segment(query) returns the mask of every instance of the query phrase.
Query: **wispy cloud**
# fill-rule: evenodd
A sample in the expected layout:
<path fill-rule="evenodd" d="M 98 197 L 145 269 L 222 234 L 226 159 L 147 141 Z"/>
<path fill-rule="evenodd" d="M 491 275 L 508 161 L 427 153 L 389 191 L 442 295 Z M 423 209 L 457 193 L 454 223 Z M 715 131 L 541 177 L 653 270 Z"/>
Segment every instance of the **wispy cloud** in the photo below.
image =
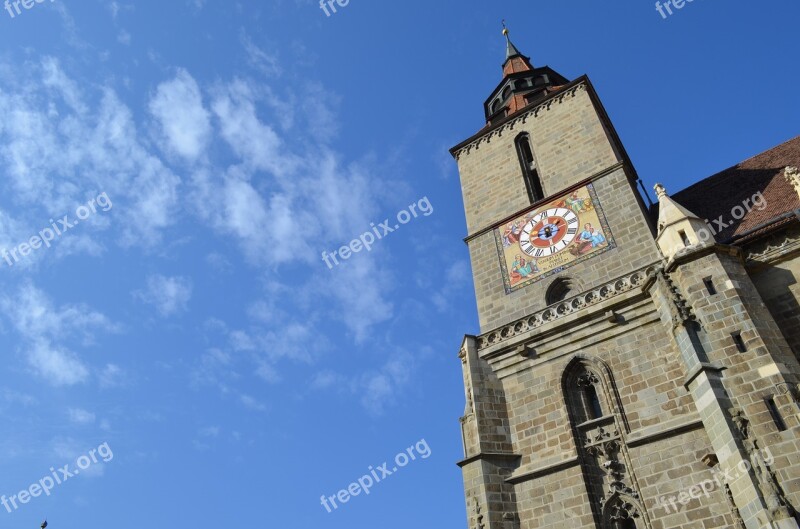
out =
<path fill-rule="evenodd" d="M 378 370 L 371 370 L 358 374 L 345 374 L 329 370 L 318 372 L 312 380 L 311 387 L 317 390 L 325 390 L 334 389 L 351 397 L 356 398 L 367 411 L 374 415 L 381 415 L 386 407 L 394 403 L 411 379 L 411 375 L 416 366 L 413 358 L 409 353 L 399 352 Z"/>
<path fill-rule="evenodd" d="M 94 342 L 96 330 L 115 331 L 119 328 L 104 315 L 84 305 L 66 305 L 56 308 L 44 292 L 38 289 L 30 282 L 26 282 L 18 290 L 15 296 L 5 296 L 0 299 L 0 306 L 23 341 L 22 350 L 30 366 L 36 374 L 56 386 L 71 385 L 87 381 L 91 370 L 77 354 L 58 342 L 64 340 L 77 339 L 82 345 L 90 345 Z"/>
<path fill-rule="evenodd" d="M 171 277 L 155 274 L 147 277 L 145 290 L 134 291 L 134 296 L 138 299 L 148 304 L 153 305 L 162 316 L 167 317 L 187 310 L 188 303 L 192 294 L 192 283 L 188 278 L 177 276 Z"/>
<path fill-rule="evenodd" d="M 95 422 L 96 418 L 95 414 L 86 410 L 78 408 L 70 408 L 68 411 L 68 415 L 71 422 L 77 424 L 82 425 L 91 424 Z"/>

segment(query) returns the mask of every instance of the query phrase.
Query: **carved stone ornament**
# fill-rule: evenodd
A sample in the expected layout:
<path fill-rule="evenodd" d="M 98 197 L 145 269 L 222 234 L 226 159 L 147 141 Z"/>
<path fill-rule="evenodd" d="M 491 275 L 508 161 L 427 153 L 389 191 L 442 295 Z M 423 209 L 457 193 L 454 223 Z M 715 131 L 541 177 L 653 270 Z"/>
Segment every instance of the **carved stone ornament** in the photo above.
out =
<path fill-rule="evenodd" d="M 576 383 L 578 387 L 585 387 L 597 385 L 600 381 L 596 374 L 587 370 L 585 373 L 577 377 Z"/>
<path fill-rule="evenodd" d="M 786 179 L 795 189 L 800 196 L 800 170 L 796 167 L 790 167 L 785 167 L 784 175 Z"/>
<path fill-rule="evenodd" d="M 651 277 L 655 277 L 656 283 L 660 293 L 667 299 L 673 326 L 673 330 L 686 323 L 696 319 L 690 308 L 685 300 L 666 272 L 661 268 L 652 271 Z"/>
<path fill-rule="evenodd" d="M 483 522 L 484 516 L 482 513 L 482 510 L 477 498 L 473 498 L 472 519 L 472 523 L 471 525 L 472 529 L 484 529 L 485 525 Z"/>
<path fill-rule="evenodd" d="M 767 463 L 762 455 L 758 441 L 751 433 L 748 420 L 740 409 L 729 410 L 733 422 L 738 432 L 752 469 L 757 479 L 758 487 L 771 514 L 775 520 L 781 520 L 793 517 L 796 513 L 789 503 L 780 487 L 776 476 Z"/>
<path fill-rule="evenodd" d="M 466 348 L 461 348 L 458 354 L 459 359 L 461 360 L 462 364 L 466 364 L 467 362 L 467 353 Z"/>
<path fill-rule="evenodd" d="M 612 523 L 617 523 L 626 520 L 640 518 L 641 515 L 638 508 L 635 504 L 621 496 L 618 496 L 608 503 L 605 508 L 607 520 Z"/>
<path fill-rule="evenodd" d="M 734 501 L 732 493 L 729 486 L 726 482 L 724 488 L 727 500 L 730 508 L 735 520 L 736 525 L 736 529 L 745 529 L 745 525 L 742 517 L 739 510 Z"/>

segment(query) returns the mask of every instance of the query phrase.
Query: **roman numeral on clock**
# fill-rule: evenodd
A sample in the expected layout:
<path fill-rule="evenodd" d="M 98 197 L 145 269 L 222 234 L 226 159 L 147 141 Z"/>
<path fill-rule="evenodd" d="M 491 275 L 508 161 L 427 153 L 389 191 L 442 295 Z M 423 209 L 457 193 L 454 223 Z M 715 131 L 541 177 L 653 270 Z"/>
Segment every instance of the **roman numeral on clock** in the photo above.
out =
<path fill-rule="evenodd" d="M 523 244 L 522 247 L 523 251 L 529 254 L 533 251 L 533 246 L 529 244 Z"/>
<path fill-rule="evenodd" d="M 567 234 L 576 234 L 577 232 L 577 228 L 570 228 L 567 230 Z"/>
<path fill-rule="evenodd" d="M 568 220 L 568 224 L 574 224 L 578 222 L 578 218 L 576 217 L 574 217 Z"/>
<path fill-rule="evenodd" d="M 535 257 L 540 257 L 543 255 L 544 251 L 544 249 L 537 249 L 535 253 Z"/>

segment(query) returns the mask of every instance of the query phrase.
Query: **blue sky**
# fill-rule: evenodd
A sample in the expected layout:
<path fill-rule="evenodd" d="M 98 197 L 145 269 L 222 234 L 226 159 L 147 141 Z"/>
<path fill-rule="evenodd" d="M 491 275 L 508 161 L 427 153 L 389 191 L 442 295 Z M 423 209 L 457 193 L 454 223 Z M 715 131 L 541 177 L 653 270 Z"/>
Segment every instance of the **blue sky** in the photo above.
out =
<path fill-rule="evenodd" d="M 244 1 L 184 0 L 160 1 L 58 0 L 36 4 L 13 17 L 0 10 L 0 248 L 17 249 L 17 258 L 0 262 L 0 417 L 0 493 L 10 497 L 107 442 L 113 456 L 11 511 L 0 507 L 0 527 L 36 527 L 47 516 L 52 528 L 269 526 L 314 527 L 465 527 L 466 521 L 460 473 L 461 446 L 458 419 L 465 405 L 457 351 L 462 335 L 478 331 L 459 183 L 448 149 L 482 127 L 482 103 L 500 79 L 504 45 L 499 21 L 507 19 L 516 45 L 538 65 L 549 65 L 569 78 L 589 74 L 643 180 L 676 190 L 799 134 L 797 36 L 783 22 L 800 17 L 797 2 L 695 1 L 665 20 L 649 1 L 471 2 L 367 2 L 355 0 L 328 18 L 313 0 Z M 334 493 L 423 439 L 431 452 L 329 514 L 319 498 Z M 340 264 L 329 268 L 321 258 L 412 205 L 425 212 Z M 64 218 L 85 217 L 42 247 L 18 248 Z"/>

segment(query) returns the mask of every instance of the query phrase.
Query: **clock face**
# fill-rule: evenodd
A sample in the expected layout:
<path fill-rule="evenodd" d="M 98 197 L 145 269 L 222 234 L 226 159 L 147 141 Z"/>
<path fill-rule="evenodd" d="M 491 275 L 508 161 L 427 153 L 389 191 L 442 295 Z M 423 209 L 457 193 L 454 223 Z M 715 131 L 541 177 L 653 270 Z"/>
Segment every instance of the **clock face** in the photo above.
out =
<path fill-rule="evenodd" d="M 505 288 L 508 293 L 561 271 L 615 247 L 615 243 L 593 186 L 589 184 L 555 197 L 547 203 L 522 214 L 517 218 L 497 226 L 494 230 Z"/>
<path fill-rule="evenodd" d="M 550 256 L 566 249 L 573 241 L 578 233 L 579 219 L 575 212 L 566 208 L 551 208 L 535 215 L 525 226 L 522 230 L 519 243 L 523 252 L 529 256 L 536 257 Z"/>

